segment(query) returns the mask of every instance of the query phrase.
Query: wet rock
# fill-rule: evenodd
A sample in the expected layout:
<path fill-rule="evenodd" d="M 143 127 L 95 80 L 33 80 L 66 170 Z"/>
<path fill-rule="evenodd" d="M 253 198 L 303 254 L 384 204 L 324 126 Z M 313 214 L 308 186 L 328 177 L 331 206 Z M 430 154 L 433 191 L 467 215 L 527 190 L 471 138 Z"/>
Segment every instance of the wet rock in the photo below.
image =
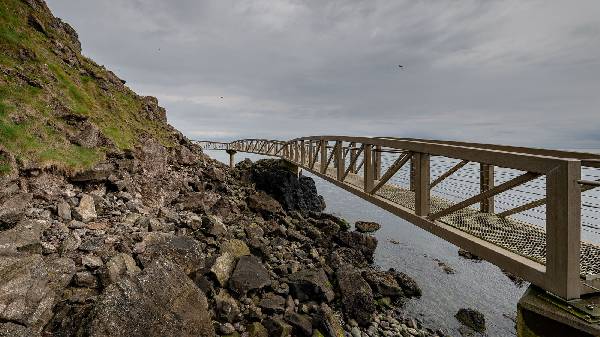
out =
<path fill-rule="evenodd" d="M 193 336 L 215 336 L 208 309 L 208 305 L 206 297 L 194 284 L 178 266 L 163 258 L 159 258 L 146 267 L 143 272 L 133 278 L 126 278 L 107 287 L 91 312 L 89 324 L 86 329 L 90 337 L 121 336 L 126 337 Z"/>
<path fill-rule="evenodd" d="M 239 294 L 246 294 L 249 290 L 260 289 L 271 284 L 269 273 L 257 257 L 252 255 L 248 256 L 242 256 L 239 260 L 229 280 L 229 288 Z"/>
<path fill-rule="evenodd" d="M 348 247 L 360 250 L 368 261 L 371 262 L 373 261 L 374 253 L 378 243 L 376 238 L 372 236 L 365 234 L 357 232 L 339 232 L 338 237 L 341 244 Z"/>
<path fill-rule="evenodd" d="M 283 212 L 281 205 L 277 201 L 267 194 L 263 192 L 259 192 L 251 195 L 247 199 L 247 203 L 250 208 L 266 216 L 272 216 Z"/>
<path fill-rule="evenodd" d="M 280 317 L 274 317 L 263 321 L 263 324 L 269 333 L 269 336 L 276 337 L 287 337 L 291 336 L 292 330 L 292 326 L 288 324 Z"/>
<path fill-rule="evenodd" d="M 365 233 L 369 233 L 374 232 L 380 229 L 381 225 L 375 222 L 362 221 L 358 221 L 355 223 L 355 227 L 358 232 Z"/>
<path fill-rule="evenodd" d="M 312 321 L 310 317 L 306 315 L 300 314 L 293 312 L 289 312 L 284 315 L 284 320 L 292 326 L 296 336 L 304 336 L 308 337 L 312 336 L 313 330 L 312 325 Z"/>
<path fill-rule="evenodd" d="M 457 313 L 455 316 L 459 322 L 469 327 L 478 332 L 483 333 L 486 329 L 485 322 L 485 318 L 483 314 L 475 310 L 462 308 Z"/>
<path fill-rule="evenodd" d="M 397 271 L 391 267 L 388 272 L 389 273 L 393 274 L 398 284 L 402 289 L 402 291 L 405 297 L 421 297 L 422 292 L 419 286 L 416 281 L 406 274 L 402 272 Z"/>
<path fill-rule="evenodd" d="M 393 297 L 402 296 L 403 294 L 402 288 L 399 286 L 397 281 L 393 273 L 372 270 L 368 270 L 362 273 L 363 277 L 367 281 L 376 297 Z"/>
<path fill-rule="evenodd" d="M 26 209 L 29 205 L 32 200 L 33 195 L 29 193 L 20 193 L 6 199 L 0 205 L 0 230 L 3 230 L 11 228 L 22 218 Z"/>
<path fill-rule="evenodd" d="M 476 255 L 473 254 L 468 251 L 461 249 L 460 250 L 459 248 L 458 253 L 459 256 L 469 260 L 474 260 L 472 261 L 478 262 L 482 260 L 481 258 Z"/>
<path fill-rule="evenodd" d="M 314 300 L 322 300 L 330 302 L 334 299 L 335 295 L 333 288 L 326 274 L 322 268 L 317 269 L 305 269 L 292 274 L 287 281 L 291 294 L 292 294 L 301 301 Z"/>
<path fill-rule="evenodd" d="M 148 265 L 160 256 L 164 257 L 177 265 L 187 274 L 189 274 L 204 267 L 204 259 L 203 246 L 196 240 L 190 237 L 184 236 L 178 236 L 168 233 L 157 233 L 153 232 L 147 234 L 143 240 L 144 248 L 143 253 L 138 254 L 138 258 L 144 267 Z"/>
<path fill-rule="evenodd" d="M 78 207 L 75 208 L 73 214 L 74 218 L 85 223 L 95 220 L 97 216 L 94 200 L 92 196 L 88 194 L 83 194 L 80 200 Z"/>
<path fill-rule="evenodd" d="M 341 292 L 341 296 L 344 312 L 347 316 L 356 320 L 361 326 L 367 326 L 371 321 L 372 315 L 375 311 L 375 303 L 372 291 L 369 285 L 361 275 L 360 271 L 350 266 L 346 266 L 337 271 L 337 276 L 338 284 Z"/>
<path fill-rule="evenodd" d="M 126 277 L 132 277 L 138 274 L 141 270 L 136 264 L 134 259 L 130 255 L 123 253 L 119 253 L 111 258 L 102 269 L 100 276 L 102 283 L 105 287 L 113 283 L 118 282 L 121 278 Z"/>
<path fill-rule="evenodd" d="M 258 161 L 251 166 L 251 178 L 256 185 L 256 188 L 266 192 L 277 200 L 285 210 L 289 211 L 291 210 L 320 212 L 326 207 L 323 198 L 319 196 L 313 179 L 309 177 L 299 177 L 296 173 L 292 172 L 285 161 L 281 160 L 277 160 L 267 159 Z"/>

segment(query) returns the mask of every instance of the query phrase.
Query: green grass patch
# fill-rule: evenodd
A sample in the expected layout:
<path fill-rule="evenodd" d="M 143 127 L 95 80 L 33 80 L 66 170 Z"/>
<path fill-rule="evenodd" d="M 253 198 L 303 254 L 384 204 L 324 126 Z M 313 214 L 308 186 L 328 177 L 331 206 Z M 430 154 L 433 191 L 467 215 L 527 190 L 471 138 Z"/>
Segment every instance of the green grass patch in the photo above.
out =
<path fill-rule="evenodd" d="M 88 96 L 85 92 L 81 90 L 63 69 L 54 64 L 49 64 L 48 66 L 58 79 L 61 87 L 65 90 L 67 95 L 70 100 L 70 107 L 73 112 L 77 114 L 84 115 L 89 115 L 90 111 L 91 111 L 94 104 L 93 99 Z"/>
<path fill-rule="evenodd" d="M 8 160 L 4 155 L 0 154 L 0 176 L 3 175 L 10 173 L 11 169 L 11 167 Z"/>
<path fill-rule="evenodd" d="M 77 171 L 89 168 L 99 161 L 103 157 L 101 151 L 98 149 L 92 149 L 86 148 L 76 145 L 70 145 L 64 148 L 49 148 L 39 154 L 40 162 L 60 164 L 72 170 Z"/>

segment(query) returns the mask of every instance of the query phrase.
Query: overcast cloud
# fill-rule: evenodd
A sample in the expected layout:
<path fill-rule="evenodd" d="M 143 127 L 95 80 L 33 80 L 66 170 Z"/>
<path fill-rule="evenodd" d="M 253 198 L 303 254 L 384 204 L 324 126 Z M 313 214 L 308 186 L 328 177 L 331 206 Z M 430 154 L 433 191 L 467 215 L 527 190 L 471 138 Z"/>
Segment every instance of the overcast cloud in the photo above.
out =
<path fill-rule="evenodd" d="M 568 148 L 600 148 L 600 1 L 525 1 L 521 0 L 487 1 L 403 1 L 250 0 L 244 1 L 220 0 L 209 1 L 187 0 L 47 0 L 55 14 L 73 25 L 79 33 L 85 54 L 114 71 L 140 94 L 156 96 L 167 109 L 170 123 L 192 138 L 229 140 L 254 137 L 286 139 L 304 135 L 333 134 L 379 136 L 409 136 Z"/>

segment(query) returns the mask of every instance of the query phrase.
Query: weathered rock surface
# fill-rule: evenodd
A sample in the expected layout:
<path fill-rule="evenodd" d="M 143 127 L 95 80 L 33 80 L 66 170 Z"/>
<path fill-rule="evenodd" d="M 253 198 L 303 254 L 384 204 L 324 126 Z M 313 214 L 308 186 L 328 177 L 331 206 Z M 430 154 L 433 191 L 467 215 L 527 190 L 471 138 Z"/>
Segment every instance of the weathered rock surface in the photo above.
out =
<path fill-rule="evenodd" d="M 292 274 L 289 278 L 288 283 L 291 293 L 297 298 L 304 301 L 307 300 L 323 300 L 327 302 L 331 302 L 335 296 L 332 285 L 323 269 L 305 269 Z"/>
<path fill-rule="evenodd" d="M 362 221 L 358 221 L 355 223 L 355 227 L 358 232 L 365 233 L 369 233 L 374 232 L 380 229 L 381 228 L 380 224 L 376 223 L 377 222 Z"/>
<path fill-rule="evenodd" d="M 486 329 L 485 322 L 485 318 L 483 314 L 475 310 L 462 308 L 457 313 L 455 316 L 459 322 L 469 327 L 478 332 L 483 333 Z"/>
<path fill-rule="evenodd" d="M 344 312 L 347 316 L 356 320 L 361 325 L 368 325 L 371 321 L 372 315 L 375 311 L 375 303 L 372 291 L 369 285 L 361 275 L 360 271 L 348 266 L 346 266 L 337 271 L 337 276 L 338 284 L 341 291 L 341 295 Z"/>
<path fill-rule="evenodd" d="M 259 289 L 271 284 L 271 279 L 267 270 L 257 257 L 252 255 L 250 256 L 242 256 L 237 263 L 237 264 L 229 281 L 229 288 L 238 294 L 246 294 L 249 290 Z"/>
<path fill-rule="evenodd" d="M 33 197 L 33 195 L 29 193 L 20 193 L 15 195 L 8 198 L 1 203 L 0 208 L 0 230 L 8 229 L 15 225 L 23 216 L 26 209 L 29 205 Z"/>
<path fill-rule="evenodd" d="M 357 232 L 349 232 L 341 231 L 338 236 L 340 243 L 344 246 L 360 250 L 368 261 L 372 262 L 377 244 L 378 243 L 376 238 L 372 236 L 365 234 Z"/>
<path fill-rule="evenodd" d="M 190 274 L 195 271 L 204 267 L 204 261 L 203 246 L 196 240 L 190 237 L 184 236 L 178 236 L 168 233 L 155 233 L 154 232 L 146 235 L 142 243 L 144 247 L 142 252 L 137 256 L 144 267 L 148 265 L 161 256 L 169 260 L 179 266 L 186 274 Z"/>
<path fill-rule="evenodd" d="M 84 193 L 80 199 L 79 204 L 74 210 L 73 214 L 76 219 L 85 223 L 89 222 L 96 219 L 97 215 L 94 200 L 92 196 Z"/>
<path fill-rule="evenodd" d="M 87 328 L 89 335 L 93 337 L 116 336 L 139 337 L 166 336 L 215 336 L 208 311 L 208 304 L 205 296 L 177 265 L 163 258 L 159 258 L 146 267 L 143 272 L 134 278 L 126 278 L 117 283 L 110 285 L 99 299 L 90 316 L 90 322 Z"/>

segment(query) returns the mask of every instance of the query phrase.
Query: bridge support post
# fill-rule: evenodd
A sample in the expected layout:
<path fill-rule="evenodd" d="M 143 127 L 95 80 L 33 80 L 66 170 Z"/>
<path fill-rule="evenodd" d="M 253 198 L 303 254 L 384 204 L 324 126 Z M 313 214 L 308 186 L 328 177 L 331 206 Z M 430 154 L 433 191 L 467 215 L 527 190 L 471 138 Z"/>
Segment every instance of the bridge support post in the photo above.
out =
<path fill-rule="evenodd" d="M 364 185 L 364 193 L 370 193 L 374 186 L 374 169 L 373 165 L 372 146 L 371 144 L 364 144 L 364 161 L 363 165 Z"/>
<path fill-rule="evenodd" d="M 413 159 L 414 157 L 415 187 L 415 214 L 421 216 L 428 216 L 430 209 L 430 158 L 429 154 L 421 153 L 415 153 Z"/>
<path fill-rule="evenodd" d="M 546 272 L 548 279 L 547 289 L 556 295 L 566 300 L 579 298 L 581 293 L 580 269 L 581 227 L 581 189 L 577 181 L 581 179 L 581 165 L 579 161 L 569 160 L 561 163 L 546 175 L 546 192 L 547 196 L 546 209 Z"/>
<path fill-rule="evenodd" d="M 378 181 L 381 177 L 382 161 L 382 147 L 379 145 L 377 145 L 374 152 L 373 165 L 374 163 L 374 179 Z"/>
<path fill-rule="evenodd" d="M 336 141 L 336 145 L 335 150 L 334 159 L 337 164 L 336 166 L 337 170 L 337 180 L 341 180 L 344 174 L 345 170 L 345 163 L 343 154 L 344 150 L 343 147 L 343 143 L 340 141 Z"/>
<path fill-rule="evenodd" d="M 320 144 L 320 171 L 321 175 L 326 173 L 326 167 L 328 158 L 327 147 L 327 141 L 321 139 Z"/>
<path fill-rule="evenodd" d="M 494 187 L 494 165 L 485 164 L 481 163 L 480 166 L 480 192 L 482 193 L 489 190 Z M 480 207 L 481 212 L 488 213 L 494 213 L 495 209 L 494 202 L 494 196 L 481 200 Z"/>
<path fill-rule="evenodd" d="M 536 286 L 530 285 L 528 289 L 518 302 L 517 309 L 517 337 L 548 337 L 552 336 L 571 337 L 589 337 L 600 336 L 600 327 L 598 324 L 589 322 L 581 318 L 593 312 L 587 312 L 585 308 L 589 305 L 596 307 L 599 300 L 598 296 L 587 298 L 580 301 L 576 306 L 584 309 L 580 311 L 576 309 L 577 315 L 567 311 L 561 305 L 568 305 L 568 303 L 553 299 L 541 289 L 537 288 Z M 596 313 L 598 309 L 594 309 Z"/>
<path fill-rule="evenodd" d="M 229 154 L 229 164 L 230 168 L 234 168 L 235 164 L 235 159 L 234 157 L 237 152 L 237 151 L 230 149 L 229 149 L 225 152 Z"/>

